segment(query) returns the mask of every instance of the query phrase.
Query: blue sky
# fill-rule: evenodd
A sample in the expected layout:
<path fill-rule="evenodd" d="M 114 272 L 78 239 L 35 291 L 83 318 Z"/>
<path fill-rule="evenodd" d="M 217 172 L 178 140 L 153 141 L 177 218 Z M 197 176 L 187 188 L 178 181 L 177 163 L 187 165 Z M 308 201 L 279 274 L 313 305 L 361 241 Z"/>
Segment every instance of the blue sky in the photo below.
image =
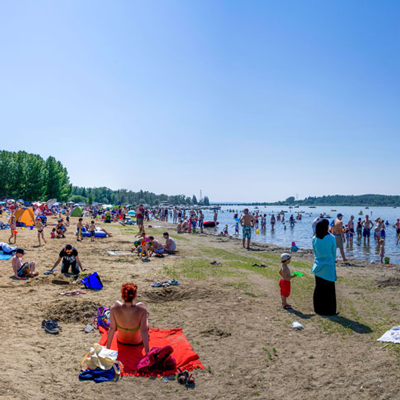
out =
<path fill-rule="evenodd" d="M 11 1 L 0 1 L 0 37 L 1 51 L 0 74 L 0 115 L 1 149 L 12 151 L 23 150 L 59 159 L 68 170 L 73 184 L 86 187 L 105 186 L 115 189 L 148 190 L 157 193 L 198 195 L 200 189 L 214 201 L 274 201 L 298 194 L 300 199 L 310 195 L 379 193 L 398 194 L 397 182 L 400 116 L 400 55 L 399 36 L 400 1 L 352 1 L 178 1 Z"/>

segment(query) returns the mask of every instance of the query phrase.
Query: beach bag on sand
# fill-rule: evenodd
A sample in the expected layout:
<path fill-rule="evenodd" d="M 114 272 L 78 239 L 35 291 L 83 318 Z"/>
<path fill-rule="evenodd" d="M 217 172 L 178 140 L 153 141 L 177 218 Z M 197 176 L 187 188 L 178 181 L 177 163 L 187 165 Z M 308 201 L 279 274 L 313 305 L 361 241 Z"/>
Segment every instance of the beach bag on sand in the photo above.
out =
<path fill-rule="evenodd" d="M 94 319 L 94 324 L 97 329 L 100 325 L 101 326 L 108 330 L 110 326 L 110 309 L 106 307 L 99 307 L 97 310 L 96 316 Z"/>
<path fill-rule="evenodd" d="M 86 288 L 93 290 L 101 290 L 103 287 L 103 285 L 99 276 L 97 272 L 94 272 L 94 273 L 81 280 L 81 284 L 82 282 L 84 284 Z"/>
<path fill-rule="evenodd" d="M 94 343 L 88 352 L 86 353 L 81 362 L 80 365 L 82 371 L 87 370 L 85 369 L 95 370 L 99 368 L 103 370 L 107 370 L 114 369 L 115 375 L 115 380 L 119 379 L 121 372 L 122 363 L 119 361 L 117 361 L 118 353 L 117 351 L 108 349 L 104 346 L 99 345 L 98 343 Z"/>

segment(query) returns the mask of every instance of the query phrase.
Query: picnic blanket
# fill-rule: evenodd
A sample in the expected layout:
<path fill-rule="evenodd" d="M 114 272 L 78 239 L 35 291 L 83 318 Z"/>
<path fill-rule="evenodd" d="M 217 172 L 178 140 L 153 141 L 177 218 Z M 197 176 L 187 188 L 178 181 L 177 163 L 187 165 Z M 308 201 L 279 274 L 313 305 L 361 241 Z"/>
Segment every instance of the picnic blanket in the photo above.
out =
<path fill-rule="evenodd" d="M 381 337 L 377 340 L 383 342 L 400 343 L 400 326 L 396 326 L 394 327 L 393 327 L 388 331 Z"/>
<path fill-rule="evenodd" d="M 0 253 L 0 260 L 8 260 L 13 256 L 10 254 L 4 254 L 1 250 Z"/>
<path fill-rule="evenodd" d="M 162 375 L 169 375 L 176 374 L 178 369 L 191 371 L 197 368 L 205 369 L 199 359 L 198 354 L 194 352 L 189 342 L 183 333 L 181 328 L 167 329 L 155 329 L 149 328 L 149 345 L 150 349 L 154 347 L 163 347 L 169 345 L 173 348 L 172 356 L 176 361 L 176 369 L 172 371 L 167 371 Z M 123 365 L 121 375 L 134 376 L 162 376 L 159 374 L 137 373 L 137 364 L 145 355 L 143 346 L 135 347 L 118 343 L 116 332 L 110 349 L 118 351 L 118 359 Z M 105 346 L 107 342 L 108 331 L 101 326 L 98 327 L 102 336 L 98 344 Z"/>

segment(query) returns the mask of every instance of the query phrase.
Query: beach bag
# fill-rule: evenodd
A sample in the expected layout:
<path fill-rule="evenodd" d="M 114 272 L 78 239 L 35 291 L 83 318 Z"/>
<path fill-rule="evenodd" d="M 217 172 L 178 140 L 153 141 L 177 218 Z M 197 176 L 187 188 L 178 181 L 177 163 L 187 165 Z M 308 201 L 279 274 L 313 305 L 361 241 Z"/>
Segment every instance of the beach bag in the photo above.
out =
<path fill-rule="evenodd" d="M 103 285 L 99 276 L 96 271 L 94 273 L 83 279 L 81 281 L 85 286 L 87 288 L 93 290 L 101 290 L 103 287 Z"/>
<path fill-rule="evenodd" d="M 104 346 L 99 345 L 98 343 L 94 343 L 88 352 L 86 353 L 81 362 L 80 365 L 82 371 L 87 370 L 85 369 L 95 370 L 99 368 L 103 370 L 107 370 L 114 369 L 116 380 L 120 376 L 122 364 L 120 361 L 117 361 L 118 353 L 117 351 L 108 349 Z"/>
<path fill-rule="evenodd" d="M 94 319 L 94 324 L 97 329 L 100 325 L 101 326 L 108 330 L 110 326 L 110 309 L 106 307 L 99 307 L 97 311 L 96 317 Z"/>

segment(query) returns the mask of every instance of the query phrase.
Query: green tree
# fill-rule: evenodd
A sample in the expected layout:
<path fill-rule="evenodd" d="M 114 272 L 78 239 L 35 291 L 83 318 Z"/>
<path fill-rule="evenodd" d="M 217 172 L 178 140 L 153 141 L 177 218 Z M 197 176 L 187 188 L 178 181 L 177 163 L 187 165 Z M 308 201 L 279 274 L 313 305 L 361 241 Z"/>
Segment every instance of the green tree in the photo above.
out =
<path fill-rule="evenodd" d="M 210 204 L 210 202 L 208 196 L 205 196 L 203 202 L 205 206 L 209 206 Z"/>
<path fill-rule="evenodd" d="M 192 198 L 192 204 L 197 205 L 198 203 L 197 199 L 195 195 L 193 195 Z"/>

